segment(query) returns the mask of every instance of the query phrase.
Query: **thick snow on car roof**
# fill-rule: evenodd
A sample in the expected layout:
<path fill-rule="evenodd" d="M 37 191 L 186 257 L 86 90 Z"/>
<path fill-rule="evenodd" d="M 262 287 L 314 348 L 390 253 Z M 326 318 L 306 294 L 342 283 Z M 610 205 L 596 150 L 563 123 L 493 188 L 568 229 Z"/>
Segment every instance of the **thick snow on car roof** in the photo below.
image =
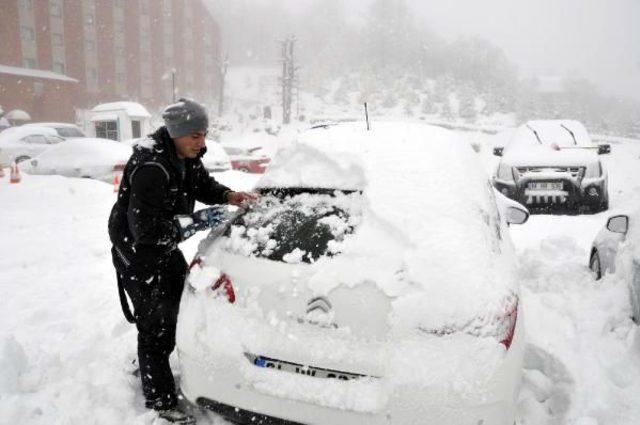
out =
<path fill-rule="evenodd" d="M 68 140 L 53 146 L 49 149 L 36 157 L 39 167 L 55 167 L 57 164 L 80 168 L 115 163 L 126 163 L 132 152 L 132 147 L 121 143 L 106 139 L 83 138 Z"/>
<path fill-rule="evenodd" d="M 472 148 L 448 130 L 427 125 L 385 122 L 374 123 L 371 132 L 361 123 L 343 124 L 325 129 L 321 128 L 308 131 L 291 145 L 280 150 L 274 159 L 271 167 L 257 184 L 257 188 L 286 187 L 331 188 L 363 191 L 364 212 L 362 222 L 354 237 L 346 244 L 343 254 L 331 259 L 331 266 L 319 271 L 313 279 L 314 291 L 327 293 L 340 282 L 355 286 L 365 281 L 375 282 L 387 295 L 396 296 L 394 318 L 399 321 L 408 321 L 407 325 L 438 329 L 448 325 L 454 326 L 492 310 L 499 309 L 512 288 L 511 249 L 505 249 L 508 238 L 501 234 L 500 219 L 495 203 L 493 191 L 487 177 Z"/>
<path fill-rule="evenodd" d="M 30 125 L 26 126 L 11 127 L 6 129 L 0 133 L 0 143 L 5 142 L 11 141 L 15 141 L 27 136 L 32 135 L 48 135 L 57 136 L 57 132 L 53 128 L 41 126 Z"/>

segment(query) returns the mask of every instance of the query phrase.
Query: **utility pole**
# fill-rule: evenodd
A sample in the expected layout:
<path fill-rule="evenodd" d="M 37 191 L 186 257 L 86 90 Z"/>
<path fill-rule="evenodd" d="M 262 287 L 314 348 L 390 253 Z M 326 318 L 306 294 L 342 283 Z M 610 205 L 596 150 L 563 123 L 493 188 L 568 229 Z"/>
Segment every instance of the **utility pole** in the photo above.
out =
<path fill-rule="evenodd" d="M 175 79 L 175 77 L 176 70 L 174 68 L 171 69 L 172 88 L 172 98 L 174 104 L 176 101 Z"/>
<path fill-rule="evenodd" d="M 296 40 L 294 36 L 290 36 L 284 40 L 280 42 L 282 50 L 282 75 L 281 79 L 282 91 L 283 124 L 289 124 L 291 120 L 291 109 L 293 93 L 293 86 L 296 76 L 296 69 L 294 59 L 294 45 Z"/>
<path fill-rule="evenodd" d="M 218 116 L 222 116 L 224 109 L 224 93 L 225 81 L 228 68 L 228 53 L 226 53 L 223 62 L 218 61 L 219 82 L 218 103 Z"/>

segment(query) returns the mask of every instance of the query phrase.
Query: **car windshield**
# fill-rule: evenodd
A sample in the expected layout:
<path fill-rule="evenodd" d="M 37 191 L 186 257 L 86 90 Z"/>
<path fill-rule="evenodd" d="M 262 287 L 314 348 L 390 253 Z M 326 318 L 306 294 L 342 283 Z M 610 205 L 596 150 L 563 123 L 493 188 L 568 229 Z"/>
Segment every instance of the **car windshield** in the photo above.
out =
<path fill-rule="evenodd" d="M 226 248 L 231 251 L 249 256 L 291 263 L 311 263 L 324 256 L 333 256 L 341 253 L 344 240 L 353 233 L 360 220 L 361 214 L 361 193 L 353 191 L 341 191 L 329 189 L 271 189 L 262 191 L 262 196 L 256 204 L 235 219 L 224 235 L 228 237 Z"/>
<path fill-rule="evenodd" d="M 56 131 L 61 137 L 69 138 L 80 137 L 85 137 L 85 136 L 79 129 L 72 127 L 58 127 L 57 126 Z"/>

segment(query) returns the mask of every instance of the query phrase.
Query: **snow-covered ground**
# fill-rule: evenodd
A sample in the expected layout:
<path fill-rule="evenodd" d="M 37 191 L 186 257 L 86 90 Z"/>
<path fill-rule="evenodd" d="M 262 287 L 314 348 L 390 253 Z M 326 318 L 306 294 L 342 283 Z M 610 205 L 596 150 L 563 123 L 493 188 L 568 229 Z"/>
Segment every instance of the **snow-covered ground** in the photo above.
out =
<path fill-rule="evenodd" d="M 144 409 L 138 378 L 131 374 L 136 347 L 135 329 L 126 323 L 120 310 L 106 227 L 108 214 L 115 199 L 111 185 L 84 179 L 23 175 L 22 184 L 10 185 L 7 177 L 0 179 L 0 395 L 0 424 L 152 424 L 154 415 Z M 640 423 L 640 329 L 628 319 L 630 309 L 626 289 L 620 276 L 608 276 L 596 284 L 585 266 L 591 241 L 610 213 L 640 202 L 640 143 L 615 143 L 607 160 L 610 176 L 611 212 L 580 216 L 533 216 L 525 226 L 512 226 L 512 234 L 519 256 L 527 343 L 524 380 L 519 405 L 520 424 L 624 425 Z M 480 156 L 489 171 L 496 165 L 491 154 L 491 144 L 500 137 L 479 133 L 460 133 L 478 146 Z M 249 189 L 258 177 L 231 171 L 217 175 L 220 181 L 236 189 Z M 193 238 L 182 246 L 188 259 L 194 254 L 199 238 Z M 219 425 L 225 422 L 210 415 L 199 422 Z"/>

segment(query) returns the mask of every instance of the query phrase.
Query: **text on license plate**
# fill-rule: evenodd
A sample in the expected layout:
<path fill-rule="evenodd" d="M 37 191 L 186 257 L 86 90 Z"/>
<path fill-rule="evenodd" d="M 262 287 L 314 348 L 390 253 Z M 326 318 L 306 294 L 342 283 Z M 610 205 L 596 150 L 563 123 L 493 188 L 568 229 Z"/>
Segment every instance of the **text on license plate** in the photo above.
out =
<path fill-rule="evenodd" d="M 556 190 L 560 191 L 563 190 L 563 183 L 561 182 L 531 182 L 528 184 L 529 188 L 529 189 L 536 190 Z"/>
<path fill-rule="evenodd" d="M 256 366 L 266 368 L 276 369 L 276 370 L 304 375 L 319 378 L 346 380 L 350 380 L 365 377 L 364 375 L 328 369 L 320 368 L 293 363 L 270 358 L 262 356 L 257 356 L 246 352 L 245 355 L 250 362 Z"/>

